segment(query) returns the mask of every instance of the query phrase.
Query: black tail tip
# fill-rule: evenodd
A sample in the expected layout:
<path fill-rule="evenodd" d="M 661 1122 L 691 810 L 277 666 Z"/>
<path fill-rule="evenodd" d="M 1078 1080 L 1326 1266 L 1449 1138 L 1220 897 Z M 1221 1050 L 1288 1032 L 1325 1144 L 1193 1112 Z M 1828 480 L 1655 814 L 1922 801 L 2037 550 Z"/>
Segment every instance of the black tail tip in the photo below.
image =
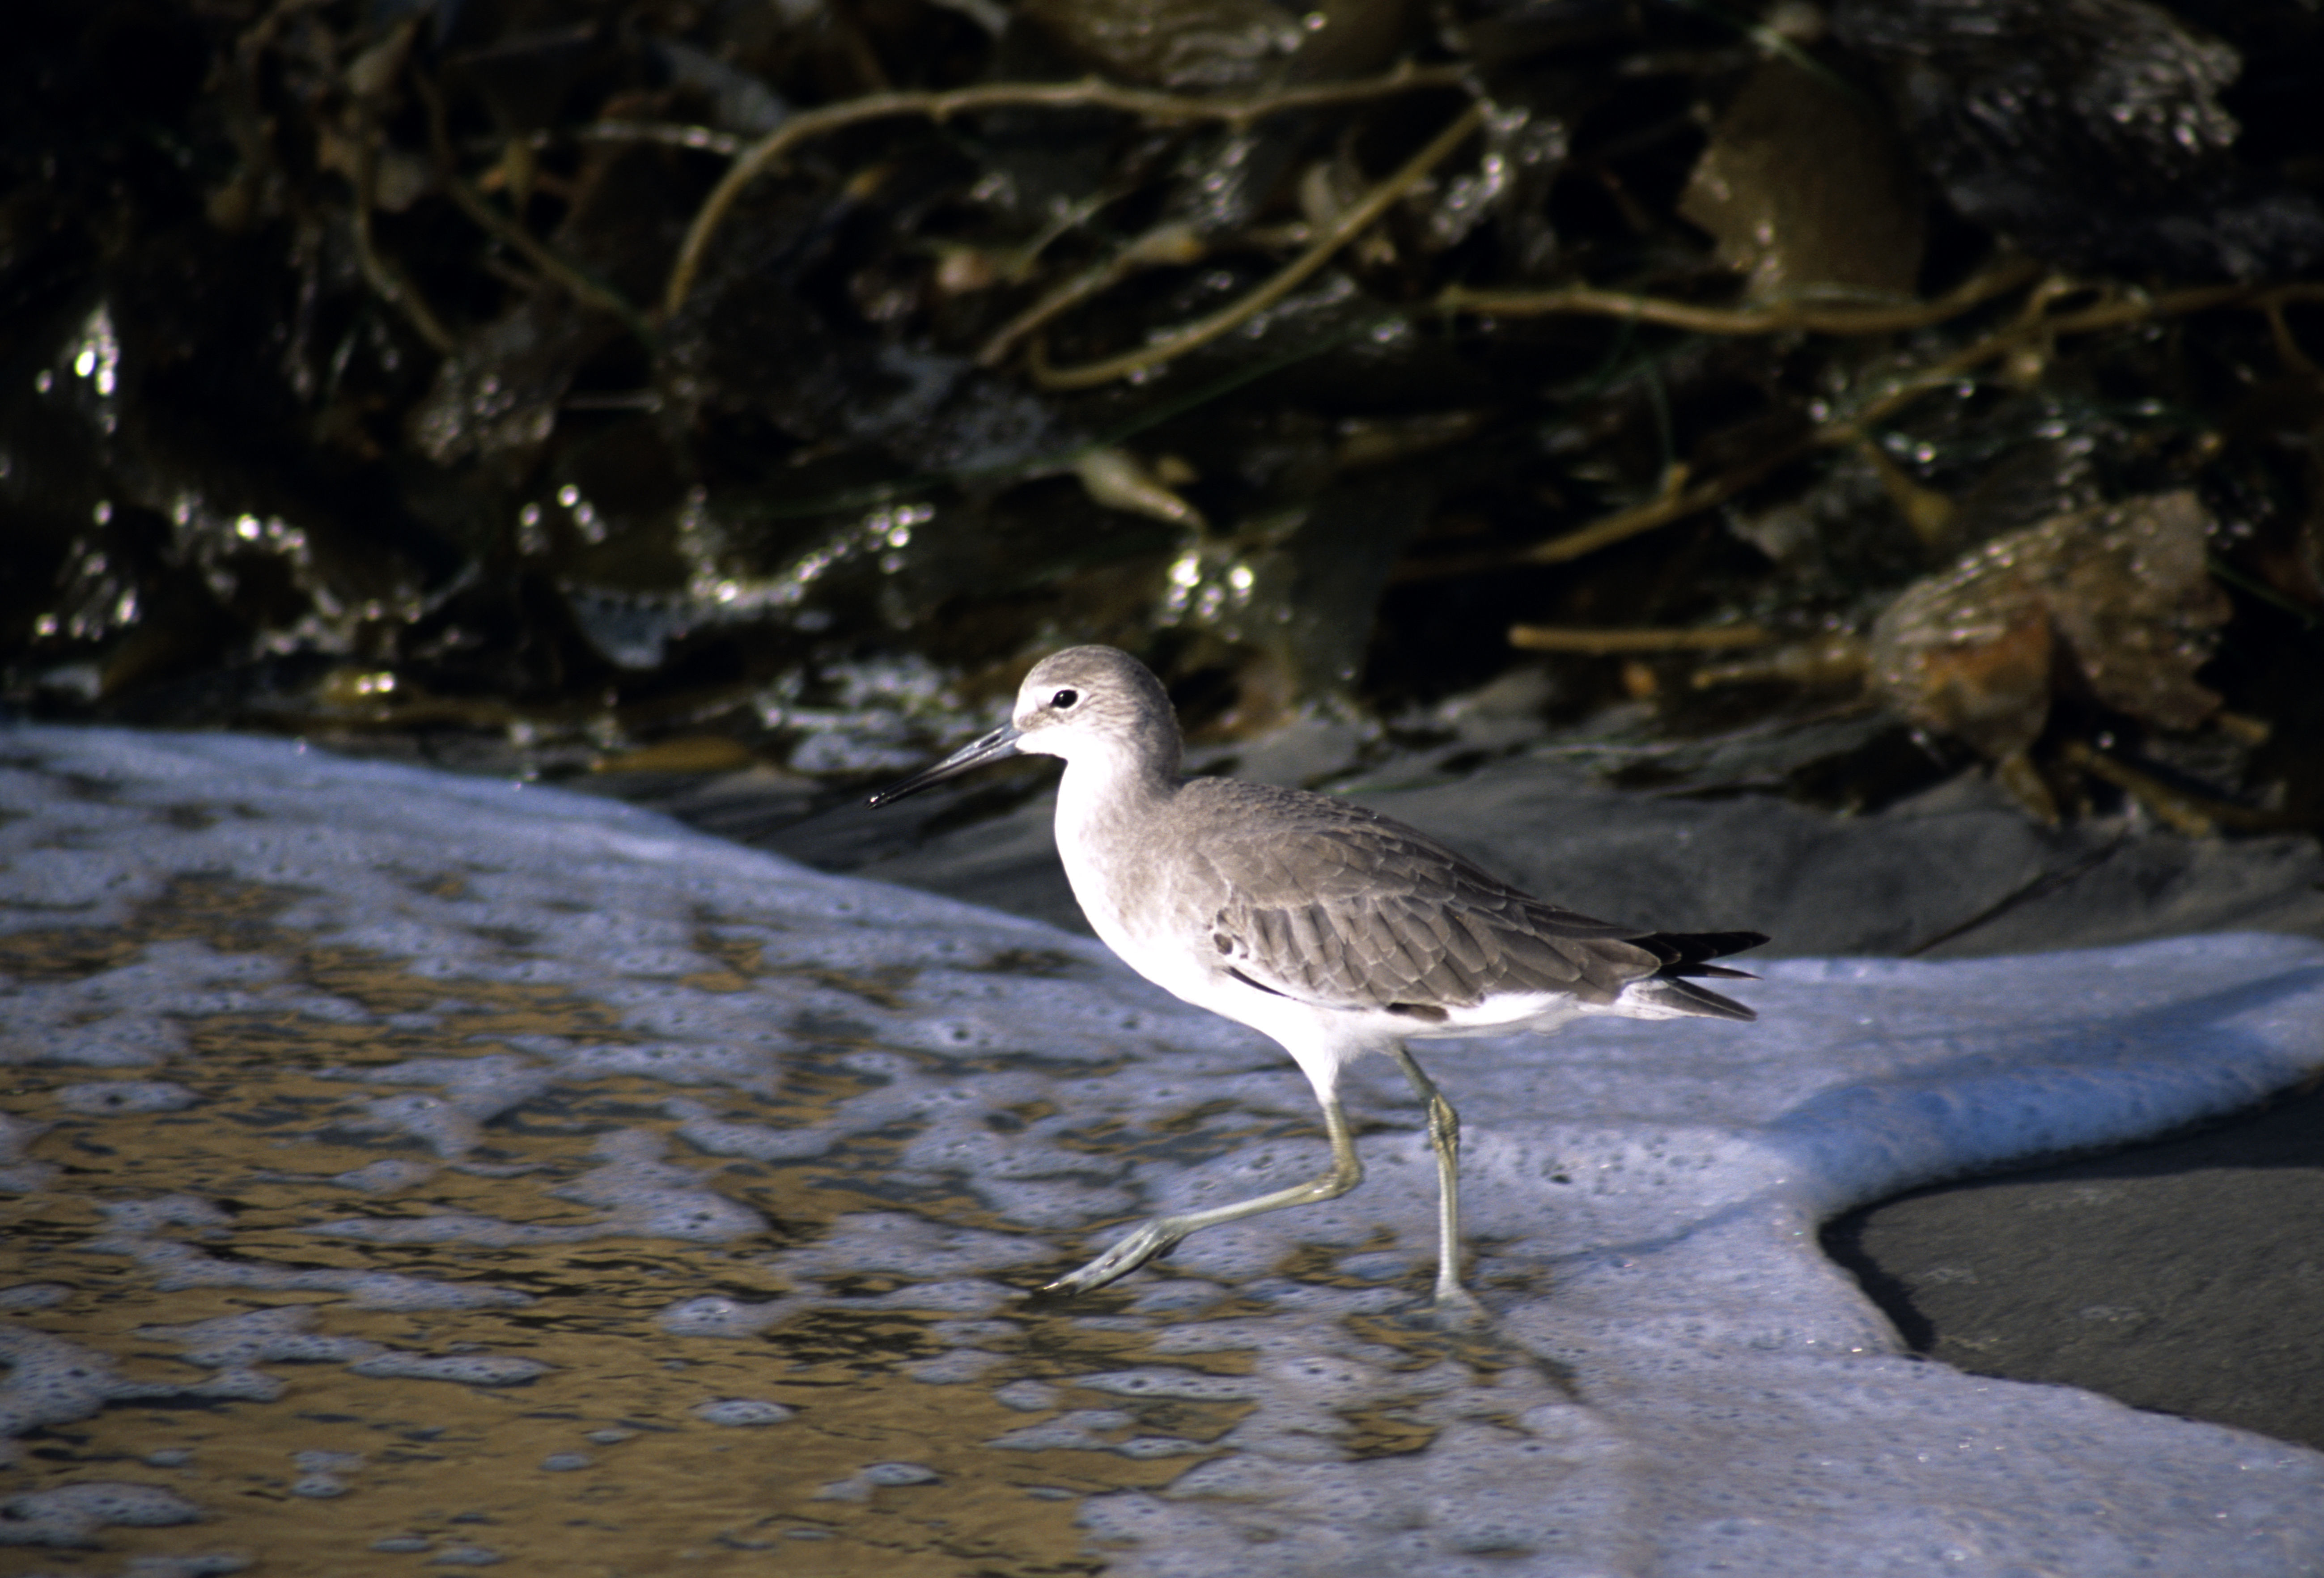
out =
<path fill-rule="evenodd" d="M 1750 973 L 1705 963 L 1711 959 L 1737 954 L 1768 942 L 1767 935 L 1750 931 L 1692 933 L 1662 933 L 1637 940 L 1665 959 L 1661 974 L 1666 976 L 1695 976 L 1757 979 Z"/>
<path fill-rule="evenodd" d="M 1692 1016 L 1749 1022 L 1758 1018 L 1755 1010 L 1748 1006 L 1671 974 L 1660 974 L 1629 988 L 1642 1001 L 1665 1011 Z"/>
<path fill-rule="evenodd" d="M 1745 951 L 1765 944 L 1770 940 L 1768 935 L 1751 931 L 1679 934 L 1670 939 L 1683 946 L 1691 961 L 1720 957 Z"/>

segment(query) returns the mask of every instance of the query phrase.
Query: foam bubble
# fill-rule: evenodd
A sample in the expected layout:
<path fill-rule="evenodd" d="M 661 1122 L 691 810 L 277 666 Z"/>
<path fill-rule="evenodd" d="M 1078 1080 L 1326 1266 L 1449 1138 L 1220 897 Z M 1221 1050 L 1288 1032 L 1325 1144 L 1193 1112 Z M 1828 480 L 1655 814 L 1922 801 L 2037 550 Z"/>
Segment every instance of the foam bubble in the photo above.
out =
<path fill-rule="evenodd" d="M 792 1417 L 795 1410 L 779 1403 L 758 1399 L 729 1398 L 699 1404 L 691 1412 L 707 1423 L 730 1426 L 757 1426 L 779 1423 Z"/>
<path fill-rule="evenodd" d="M 932 1359 L 913 1361 L 904 1367 L 904 1371 L 917 1380 L 932 1385 L 960 1385 L 976 1381 L 995 1369 L 1005 1366 L 1009 1361 L 1005 1356 L 969 1348 L 960 1348 Z"/>
<path fill-rule="evenodd" d="M 90 1481 L 13 1497 L 0 1503 L 0 1545 L 86 1546 L 106 1526 L 152 1527 L 194 1522 L 201 1517 L 201 1509 L 175 1493 L 161 1487 L 127 1482 Z"/>
<path fill-rule="evenodd" d="M 130 1115 L 181 1111 L 195 1104 L 199 1099 L 196 1093 L 179 1084 L 159 1081 L 108 1081 L 61 1086 L 52 1093 L 57 1102 L 68 1111 L 88 1115 Z"/>
<path fill-rule="evenodd" d="M 319 1314 L 310 1306 L 286 1306 L 177 1326 L 149 1326 L 137 1329 L 139 1337 L 181 1344 L 187 1362 L 213 1368 L 238 1369 L 266 1362 L 352 1362 L 383 1352 L 383 1344 L 364 1339 L 329 1336 L 311 1332 Z"/>
<path fill-rule="evenodd" d="M 354 1373 L 370 1378 L 442 1380 L 475 1386 L 495 1387 L 525 1384 L 549 1372 L 552 1367 L 541 1361 L 520 1357 L 470 1354 L 432 1356 L 391 1352 L 360 1361 L 348 1367 Z"/>

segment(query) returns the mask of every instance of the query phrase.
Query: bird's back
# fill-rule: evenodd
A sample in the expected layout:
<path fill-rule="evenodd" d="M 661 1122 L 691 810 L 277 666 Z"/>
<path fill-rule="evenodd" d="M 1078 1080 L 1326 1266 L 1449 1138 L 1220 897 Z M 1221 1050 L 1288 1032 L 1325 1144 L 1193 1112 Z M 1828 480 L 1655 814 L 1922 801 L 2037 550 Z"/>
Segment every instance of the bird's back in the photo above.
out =
<path fill-rule="evenodd" d="M 1660 934 L 1599 920 L 1522 892 L 1418 830 L 1343 800 L 1275 786 L 1223 779 L 1186 780 L 1151 817 L 1140 835 L 1162 859 L 1131 862 L 1145 908 L 1169 912 L 1176 946 L 1257 988 L 1322 1008 L 1400 1012 L 1419 1028 L 1495 1000 L 1556 996 L 1585 1008 L 1628 1007 L 1643 982 L 1659 1011 L 1750 1020 L 1751 1010 L 1682 977 L 1741 974 L 1702 961 L 1766 940 L 1754 933 Z"/>

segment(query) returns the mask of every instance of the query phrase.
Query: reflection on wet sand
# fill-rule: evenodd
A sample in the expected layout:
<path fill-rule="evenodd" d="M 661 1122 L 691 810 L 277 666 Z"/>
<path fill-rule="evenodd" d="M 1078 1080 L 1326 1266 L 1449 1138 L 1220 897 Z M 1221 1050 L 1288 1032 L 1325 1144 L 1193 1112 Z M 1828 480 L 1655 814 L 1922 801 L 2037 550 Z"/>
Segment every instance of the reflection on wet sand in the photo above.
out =
<path fill-rule="evenodd" d="M 408 1551 L 465 1565 L 492 1555 L 566 1571 L 763 1568 L 762 1552 L 812 1541 L 816 1572 L 956 1573 L 966 1564 L 1025 1573 L 1090 1571 L 1074 1504 L 1090 1491 L 1163 1483 L 1184 1470 L 1184 1458 L 1081 1450 L 983 1450 L 1028 1422 L 991 1383 L 1033 1382 L 1019 1398 L 1066 1395 L 1042 1378 L 1118 1368 L 1146 1356 L 1137 1332 L 1083 1331 L 1071 1313 L 1001 1322 L 915 1307 L 901 1275 L 850 1278 L 831 1307 L 804 1310 L 747 1347 L 672 1343 L 654 1319 L 678 1293 L 710 1288 L 756 1300 L 788 1291 L 753 1256 L 768 1243 L 811 1241 L 844 1213 L 890 1208 L 878 1193 L 896 1146 L 872 1135 L 807 1160 L 627 1164 L 665 1177 L 636 1182 L 668 1194 L 684 1174 L 752 1214 L 722 1241 L 680 1242 L 571 1201 L 572 1183 L 604 1167 L 604 1136 L 686 1152 L 666 1084 L 619 1074 L 528 1096 L 521 1113 L 491 1113 L 451 1155 L 378 1112 L 364 1075 L 425 1058 L 490 1059 L 514 1038 L 629 1039 L 602 1005 L 561 986 L 462 981 L 456 992 L 355 949 L 316 948 L 272 920 L 288 896 L 229 881 L 177 882 L 119 927 L 23 931 L 0 941 L 0 967 L 19 984 L 80 982 L 172 943 L 280 964 L 270 984 L 359 1009 L 335 1024 L 254 1000 L 189 1023 L 184 1062 L 198 1100 L 181 1112 L 62 1113 L 33 1149 L 55 1172 L 9 1205 L 10 1283 L 53 1287 L 55 1300 L 15 1317 L 106 1362 L 110 1407 L 46 1427 L 19 1464 L 33 1494 L 99 1477 L 172 1490 L 204 1512 L 200 1528 L 106 1527 L 97 1550 L 56 1549 L 46 1559 L 60 1571 L 109 1570 L 124 1557 L 236 1553 L 281 1571 L 354 1570 Z M 807 1130 L 866 1079 L 793 1063 L 780 1095 L 751 1103 L 755 1126 Z M 509 1379 L 362 1374 L 366 1356 L 386 1353 L 519 1359 L 544 1368 Z M 144 1235 L 108 1232 L 107 1202 L 174 1195 L 213 1203 L 217 1217 Z M 1248 1405 L 1170 1402 L 1141 1410 L 1188 1448 L 1223 1431 Z M 22 1068 L 17 1111 L 33 1114 L 90 1083 L 87 1067 Z M 361 1283 L 338 1291 L 299 1282 L 328 1271 L 408 1279 L 412 1309 L 366 1308 Z M 444 1241 L 341 1241 L 330 1229 L 449 1223 L 468 1225 Z M 1103 1448 L 1139 1430 L 1112 1398 L 1107 1421 L 1075 1444 Z M 259 1377 L 244 1396 L 201 1397 L 203 1368 Z M 198 1343 L 264 1311 L 278 1340 Z M 973 1356 L 952 1370 L 984 1387 L 942 1386 L 947 1356 Z M 687 984 L 715 991 L 741 977 L 704 972 Z M 1006 1290 L 989 1285 L 973 1314 L 994 1314 Z M 433 1095 L 406 1118 L 453 1117 Z"/>

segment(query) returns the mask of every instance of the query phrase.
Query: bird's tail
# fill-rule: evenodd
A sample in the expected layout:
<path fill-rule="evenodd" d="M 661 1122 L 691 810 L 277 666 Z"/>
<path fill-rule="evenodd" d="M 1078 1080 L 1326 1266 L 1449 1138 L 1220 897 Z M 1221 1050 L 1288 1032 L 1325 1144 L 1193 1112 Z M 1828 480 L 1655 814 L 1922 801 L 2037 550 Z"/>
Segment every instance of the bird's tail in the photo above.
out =
<path fill-rule="evenodd" d="M 1627 1002 L 1676 1016 L 1711 1017 L 1746 1021 L 1757 1017 L 1752 1009 L 1697 983 L 1691 978 L 1710 977 L 1757 980 L 1750 973 L 1706 962 L 1756 946 L 1769 940 L 1763 933 L 1740 931 L 1709 933 L 1659 933 L 1627 939 L 1664 957 L 1662 966 L 1653 974 L 1632 983 L 1622 994 Z"/>

